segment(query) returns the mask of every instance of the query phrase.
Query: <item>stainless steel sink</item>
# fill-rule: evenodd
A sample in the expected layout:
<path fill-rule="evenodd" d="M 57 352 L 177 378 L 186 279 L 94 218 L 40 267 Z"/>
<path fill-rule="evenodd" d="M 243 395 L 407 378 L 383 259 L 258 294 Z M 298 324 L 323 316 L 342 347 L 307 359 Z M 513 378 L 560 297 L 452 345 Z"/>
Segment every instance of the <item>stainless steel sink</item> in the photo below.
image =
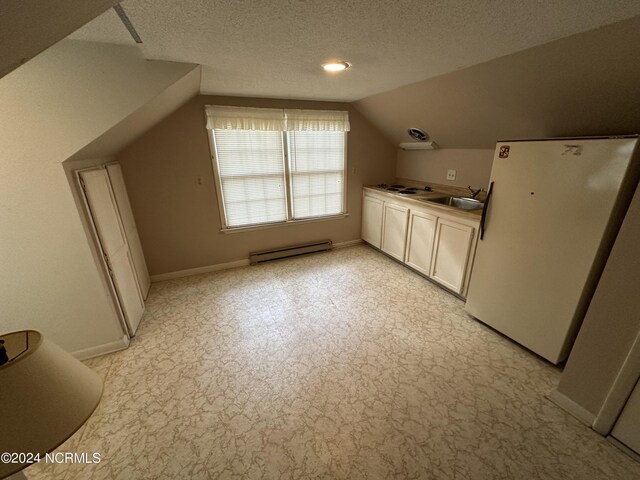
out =
<path fill-rule="evenodd" d="M 477 200 L 471 198 L 457 197 L 444 196 L 440 197 L 428 198 L 420 199 L 421 201 L 435 203 L 448 206 L 463 210 L 475 210 L 484 208 L 484 203 Z"/>

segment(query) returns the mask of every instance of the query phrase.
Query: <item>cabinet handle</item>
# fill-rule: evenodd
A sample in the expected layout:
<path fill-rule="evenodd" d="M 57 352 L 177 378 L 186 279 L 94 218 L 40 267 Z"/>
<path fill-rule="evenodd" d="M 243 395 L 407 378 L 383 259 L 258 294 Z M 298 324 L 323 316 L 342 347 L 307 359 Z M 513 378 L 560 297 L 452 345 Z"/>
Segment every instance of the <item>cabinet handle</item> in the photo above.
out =
<path fill-rule="evenodd" d="M 483 240 L 483 237 L 486 230 L 485 223 L 493 188 L 494 182 L 495 181 L 491 181 L 487 194 L 484 207 L 482 213 L 479 227 L 480 231 L 480 240 Z"/>

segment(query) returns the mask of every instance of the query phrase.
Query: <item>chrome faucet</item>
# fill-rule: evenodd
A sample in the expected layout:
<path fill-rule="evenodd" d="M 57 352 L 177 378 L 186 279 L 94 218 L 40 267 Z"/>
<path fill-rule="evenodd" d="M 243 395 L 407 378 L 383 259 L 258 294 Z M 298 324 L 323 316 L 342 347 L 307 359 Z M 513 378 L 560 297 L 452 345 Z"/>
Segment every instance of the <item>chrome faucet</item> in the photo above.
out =
<path fill-rule="evenodd" d="M 468 188 L 471 193 L 471 198 L 475 199 L 480 193 L 484 191 L 483 187 L 476 190 L 473 190 L 469 184 Z"/>

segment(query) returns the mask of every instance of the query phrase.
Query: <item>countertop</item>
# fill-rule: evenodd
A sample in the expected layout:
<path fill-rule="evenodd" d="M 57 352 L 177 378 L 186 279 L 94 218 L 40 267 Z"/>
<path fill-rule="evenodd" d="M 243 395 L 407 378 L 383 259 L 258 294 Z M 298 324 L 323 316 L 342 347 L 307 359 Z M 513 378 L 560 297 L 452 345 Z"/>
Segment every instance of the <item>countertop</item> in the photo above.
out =
<path fill-rule="evenodd" d="M 392 198 L 396 200 L 409 202 L 418 206 L 430 208 L 444 212 L 448 214 L 454 215 L 471 219 L 479 220 L 482 213 L 482 209 L 473 210 L 471 211 L 458 209 L 450 206 L 422 201 L 419 199 L 425 199 L 446 196 L 450 196 L 449 194 L 433 191 L 421 191 L 414 195 L 402 195 L 392 192 L 387 191 L 374 185 L 363 186 L 363 190 Z"/>

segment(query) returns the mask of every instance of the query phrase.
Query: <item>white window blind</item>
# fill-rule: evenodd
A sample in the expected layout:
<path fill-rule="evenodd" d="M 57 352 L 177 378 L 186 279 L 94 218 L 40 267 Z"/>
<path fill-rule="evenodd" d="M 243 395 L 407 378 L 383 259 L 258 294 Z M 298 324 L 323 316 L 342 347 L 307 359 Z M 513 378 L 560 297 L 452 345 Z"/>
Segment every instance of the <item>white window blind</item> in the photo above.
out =
<path fill-rule="evenodd" d="M 294 219 L 333 215 L 343 213 L 344 175 L 344 145 L 345 133 L 340 131 L 297 131 L 289 133 L 289 153 L 293 215 Z"/>
<path fill-rule="evenodd" d="M 219 190 L 223 205 L 224 227 L 230 228 L 334 215 L 344 213 L 345 154 L 346 132 L 350 129 L 347 112 L 330 111 L 266 109 L 221 106 L 206 106 L 207 128 L 210 130 Z"/>
<path fill-rule="evenodd" d="M 227 130 L 216 130 L 215 135 L 215 146 L 227 227 L 232 227 L 286 221 L 287 217 L 282 136 L 281 132 L 273 131 Z"/>

